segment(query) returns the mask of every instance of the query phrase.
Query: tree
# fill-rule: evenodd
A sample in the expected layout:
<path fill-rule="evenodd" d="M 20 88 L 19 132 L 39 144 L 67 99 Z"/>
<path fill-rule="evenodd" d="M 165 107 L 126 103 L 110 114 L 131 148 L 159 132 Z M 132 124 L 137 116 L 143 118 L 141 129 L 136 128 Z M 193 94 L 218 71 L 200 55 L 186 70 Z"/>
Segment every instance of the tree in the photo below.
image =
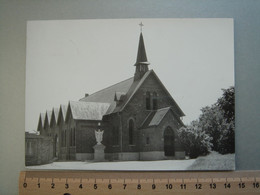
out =
<path fill-rule="evenodd" d="M 234 122 L 235 120 L 235 91 L 234 87 L 231 87 L 227 89 L 222 89 L 223 93 L 223 95 L 222 97 L 218 99 L 217 104 L 224 112 L 224 115 L 228 122 Z"/>
<path fill-rule="evenodd" d="M 222 97 L 217 100 L 217 102 L 210 107 L 205 107 L 201 109 L 202 113 L 199 118 L 199 125 L 207 134 L 213 138 L 212 141 L 213 146 L 212 149 L 222 154 L 230 153 L 234 153 L 235 149 L 234 138 L 235 140 L 235 109 L 234 111 L 235 103 L 235 99 L 234 95 L 235 95 L 234 87 L 230 87 L 229 89 L 222 89 L 223 93 Z"/>
<path fill-rule="evenodd" d="M 198 121 L 193 121 L 189 126 L 183 127 L 178 131 L 178 136 L 180 137 L 181 143 L 184 147 L 186 152 L 190 157 L 191 158 L 196 158 L 201 155 L 205 155 L 208 154 L 211 149 L 212 145 L 211 141 L 212 139 L 207 133 L 200 128 L 198 124 L 199 124 Z"/>
<path fill-rule="evenodd" d="M 187 126 L 180 129 L 178 133 L 185 150 L 190 156 L 191 158 L 195 158 L 200 155 L 206 155 L 209 151 L 213 150 L 218 152 L 222 154 L 231 153 L 235 153 L 235 109 L 234 111 L 235 103 L 235 94 L 234 87 L 230 87 L 229 89 L 223 89 L 223 95 L 218 99 L 216 103 L 211 106 L 207 106 L 201 109 L 202 113 L 197 120 L 191 122 L 191 124 Z"/>
<path fill-rule="evenodd" d="M 228 143 L 225 143 L 229 140 L 230 132 L 230 131 L 233 127 L 233 123 L 228 122 L 224 115 L 224 111 L 216 104 L 214 104 L 210 107 L 206 107 L 202 108 L 202 113 L 199 118 L 199 127 L 212 138 L 212 150 L 222 153 L 222 154 L 231 152 L 229 149 L 230 146 L 227 146 Z"/>

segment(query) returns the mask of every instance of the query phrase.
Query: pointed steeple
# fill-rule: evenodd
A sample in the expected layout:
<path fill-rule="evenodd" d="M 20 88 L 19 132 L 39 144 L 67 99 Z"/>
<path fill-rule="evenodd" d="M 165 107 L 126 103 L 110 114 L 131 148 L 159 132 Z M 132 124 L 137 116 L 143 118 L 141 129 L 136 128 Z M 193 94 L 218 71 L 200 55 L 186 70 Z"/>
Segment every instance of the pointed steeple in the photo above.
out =
<path fill-rule="evenodd" d="M 150 64 L 147 60 L 147 58 L 145 48 L 144 41 L 143 37 L 142 32 L 140 34 L 138 50 L 137 55 L 136 64 L 135 62 L 136 70 L 134 80 L 138 80 L 141 79 L 144 74 L 149 70 L 148 65 Z"/>
<path fill-rule="evenodd" d="M 140 33 L 139 43 L 137 57 L 136 64 L 134 65 L 136 65 L 140 63 L 142 63 L 149 64 L 147 60 L 147 58 L 145 48 L 144 41 L 142 33 Z"/>

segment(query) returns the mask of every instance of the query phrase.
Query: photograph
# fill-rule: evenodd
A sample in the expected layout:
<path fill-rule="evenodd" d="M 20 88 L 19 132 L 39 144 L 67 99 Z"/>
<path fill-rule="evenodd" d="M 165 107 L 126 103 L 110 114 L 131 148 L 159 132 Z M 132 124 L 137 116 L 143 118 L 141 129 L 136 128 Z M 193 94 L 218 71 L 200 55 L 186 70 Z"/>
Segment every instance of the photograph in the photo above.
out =
<path fill-rule="evenodd" d="M 232 18 L 137 18 L 133 19 L 99 19 L 77 20 L 36 20 L 27 22 L 26 59 L 25 147 L 25 165 L 28 170 L 93 170 L 158 171 L 162 170 L 175 171 L 198 170 L 235 170 L 235 86 L 234 63 L 234 24 Z"/>

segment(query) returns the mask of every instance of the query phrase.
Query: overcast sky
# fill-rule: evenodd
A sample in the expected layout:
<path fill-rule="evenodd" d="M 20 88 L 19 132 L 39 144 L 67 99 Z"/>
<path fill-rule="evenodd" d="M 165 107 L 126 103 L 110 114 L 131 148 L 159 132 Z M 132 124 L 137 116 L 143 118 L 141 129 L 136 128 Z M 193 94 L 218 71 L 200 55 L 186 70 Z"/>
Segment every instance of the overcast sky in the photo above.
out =
<path fill-rule="evenodd" d="M 69 100 L 79 100 L 86 93 L 90 94 L 116 83 L 132 77 L 134 73 L 140 31 L 139 22 L 144 23 L 143 33 L 148 61 L 152 64 L 148 68 L 153 69 L 185 114 L 183 120 L 185 125 L 199 117 L 201 107 L 213 104 L 222 94 L 222 88 L 227 88 L 234 85 L 234 46 L 233 19 L 125 19 L 117 20 L 95 20 L 29 21 L 27 25 L 26 85 L 26 131 L 36 130 L 39 114 L 63 104 L 68 104 Z"/>

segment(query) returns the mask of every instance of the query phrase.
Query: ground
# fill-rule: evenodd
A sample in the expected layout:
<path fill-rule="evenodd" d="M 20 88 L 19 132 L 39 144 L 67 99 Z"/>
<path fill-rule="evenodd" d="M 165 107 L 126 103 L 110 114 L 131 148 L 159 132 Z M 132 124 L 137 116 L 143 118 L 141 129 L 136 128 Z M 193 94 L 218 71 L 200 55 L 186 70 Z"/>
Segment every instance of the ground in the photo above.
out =
<path fill-rule="evenodd" d="M 89 162 L 91 161 L 83 162 L 76 161 L 70 162 L 54 162 L 50 164 L 43 165 L 37 166 L 29 166 L 26 168 L 33 169 L 47 169 L 51 170 L 55 169 L 78 170 L 234 170 L 235 166 L 235 155 L 233 154 L 222 155 L 215 152 L 213 152 L 207 156 L 201 157 L 196 158 L 198 159 L 174 160 L 150 161 L 135 161 L 113 162 Z"/>
<path fill-rule="evenodd" d="M 222 155 L 216 152 L 211 152 L 209 155 L 202 157 L 197 158 L 195 162 L 190 166 L 186 169 L 189 170 L 234 170 L 235 168 L 235 154 L 230 154 Z"/>

